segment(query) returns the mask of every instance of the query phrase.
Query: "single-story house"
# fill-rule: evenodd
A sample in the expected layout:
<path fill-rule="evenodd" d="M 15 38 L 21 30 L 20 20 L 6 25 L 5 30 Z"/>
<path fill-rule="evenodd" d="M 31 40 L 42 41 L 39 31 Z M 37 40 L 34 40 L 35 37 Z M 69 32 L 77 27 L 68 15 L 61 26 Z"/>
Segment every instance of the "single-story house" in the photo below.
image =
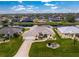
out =
<path fill-rule="evenodd" d="M 0 30 L 0 34 L 2 34 L 12 36 L 16 33 L 20 34 L 21 32 L 22 34 L 22 29 L 13 27 L 5 27 L 1 29 Z"/>
<path fill-rule="evenodd" d="M 75 36 L 75 37 L 79 38 L 79 28 L 75 26 L 67 26 L 63 27 L 59 27 L 57 28 L 58 30 L 59 35 L 63 37 L 69 38 L 73 38 L 74 34 Z"/>

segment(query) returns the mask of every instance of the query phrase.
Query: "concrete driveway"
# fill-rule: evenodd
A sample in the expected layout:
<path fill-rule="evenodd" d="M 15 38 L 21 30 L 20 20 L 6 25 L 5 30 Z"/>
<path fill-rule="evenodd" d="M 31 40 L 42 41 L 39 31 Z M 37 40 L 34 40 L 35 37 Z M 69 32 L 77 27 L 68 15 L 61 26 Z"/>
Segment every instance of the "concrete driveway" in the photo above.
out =
<path fill-rule="evenodd" d="M 45 26 L 34 26 L 28 31 L 24 32 L 23 36 L 22 34 L 24 41 L 20 48 L 14 57 L 28 57 L 29 52 L 31 45 L 34 40 L 36 35 L 37 35 L 41 32 L 44 34 L 54 34 L 54 32 L 52 31 L 53 30 Z"/>
<path fill-rule="evenodd" d="M 24 38 L 25 40 L 18 51 L 14 57 L 28 57 L 28 54 L 32 43 L 35 38 L 33 37 L 26 37 Z"/>

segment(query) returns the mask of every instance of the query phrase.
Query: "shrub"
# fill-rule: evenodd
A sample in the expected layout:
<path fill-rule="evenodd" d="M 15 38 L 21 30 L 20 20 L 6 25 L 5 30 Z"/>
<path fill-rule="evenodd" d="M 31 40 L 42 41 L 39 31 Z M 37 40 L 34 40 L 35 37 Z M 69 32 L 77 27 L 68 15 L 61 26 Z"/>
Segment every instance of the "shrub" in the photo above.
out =
<path fill-rule="evenodd" d="M 21 35 L 18 33 L 14 33 L 13 36 L 15 37 L 19 37 Z"/>

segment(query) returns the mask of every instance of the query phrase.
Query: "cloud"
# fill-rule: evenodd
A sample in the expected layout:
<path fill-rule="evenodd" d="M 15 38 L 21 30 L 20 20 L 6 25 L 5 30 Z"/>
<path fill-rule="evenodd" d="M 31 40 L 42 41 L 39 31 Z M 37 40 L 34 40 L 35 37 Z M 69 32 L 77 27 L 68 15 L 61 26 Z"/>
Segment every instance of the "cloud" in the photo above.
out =
<path fill-rule="evenodd" d="M 51 2 L 51 0 L 43 0 L 40 2 Z"/>
<path fill-rule="evenodd" d="M 43 5 L 48 6 L 56 6 L 53 4 L 46 3 Z"/>
<path fill-rule="evenodd" d="M 59 7 L 55 6 L 53 7 L 50 8 L 52 9 L 57 9 Z"/>
<path fill-rule="evenodd" d="M 17 1 L 22 4 L 23 1 Z"/>
<path fill-rule="evenodd" d="M 25 13 L 23 12 L 28 13 L 36 13 L 39 8 L 39 7 L 31 5 L 27 5 L 25 6 L 21 4 L 19 5 L 14 6 L 11 8 L 11 12 L 12 11 L 16 13 Z"/>
<path fill-rule="evenodd" d="M 19 5 L 17 6 L 13 6 L 11 9 L 15 11 L 21 11 L 26 9 L 23 5 Z"/>
<path fill-rule="evenodd" d="M 31 10 L 38 9 L 40 8 L 32 5 L 27 5 L 27 9 Z"/>
<path fill-rule="evenodd" d="M 59 7 L 54 4 L 45 3 L 44 5 L 51 8 L 52 9 L 57 9 Z"/>

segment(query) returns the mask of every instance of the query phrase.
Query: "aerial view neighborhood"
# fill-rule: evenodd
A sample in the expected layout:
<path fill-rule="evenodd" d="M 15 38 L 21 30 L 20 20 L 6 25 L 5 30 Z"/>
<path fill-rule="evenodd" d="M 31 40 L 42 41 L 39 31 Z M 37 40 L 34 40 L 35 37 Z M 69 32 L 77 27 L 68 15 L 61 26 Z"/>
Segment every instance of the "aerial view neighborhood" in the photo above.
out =
<path fill-rule="evenodd" d="M 0 1 L 0 57 L 79 57 L 79 1 L 47 1 L 49 2 L 41 1 Z"/>

